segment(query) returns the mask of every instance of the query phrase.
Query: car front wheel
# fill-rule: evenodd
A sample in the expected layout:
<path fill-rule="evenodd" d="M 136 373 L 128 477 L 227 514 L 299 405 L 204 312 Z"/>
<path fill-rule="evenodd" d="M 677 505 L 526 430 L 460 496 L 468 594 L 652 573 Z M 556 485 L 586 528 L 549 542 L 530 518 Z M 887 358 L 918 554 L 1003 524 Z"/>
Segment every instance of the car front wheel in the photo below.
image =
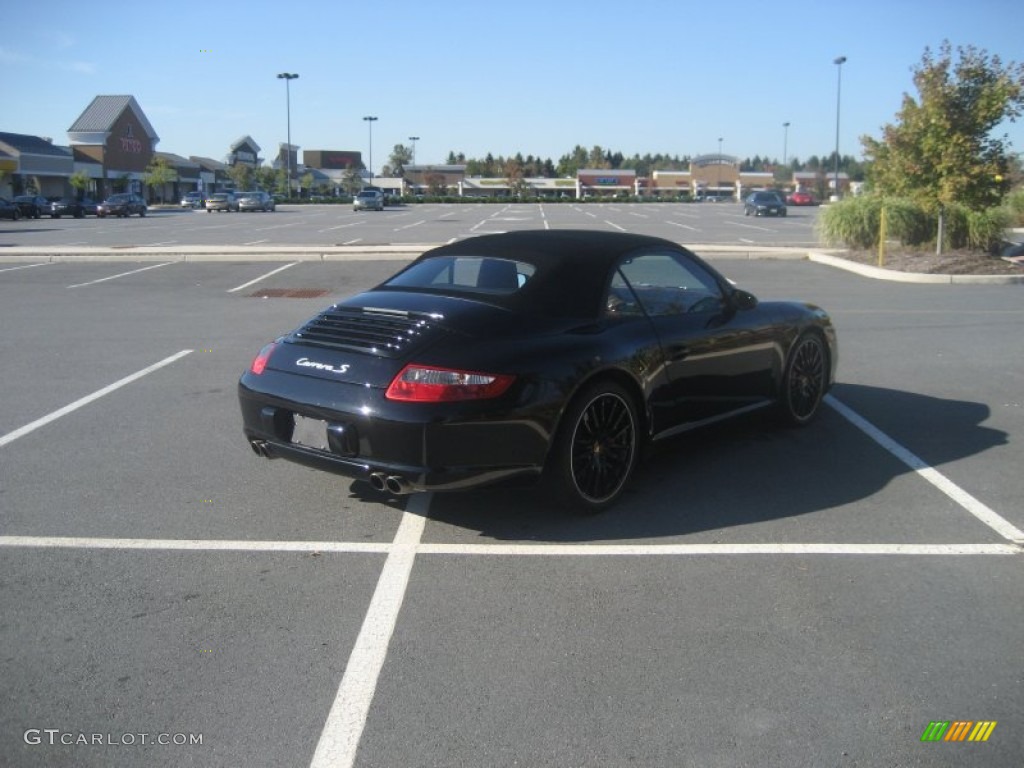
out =
<path fill-rule="evenodd" d="M 791 352 L 785 368 L 779 405 L 780 415 L 786 423 L 797 426 L 802 426 L 810 422 L 817 415 L 828 385 L 828 359 L 824 342 L 819 334 L 814 332 L 808 332 L 799 337 Z"/>
<path fill-rule="evenodd" d="M 638 422 L 636 408 L 630 394 L 616 383 L 606 381 L 590 385 L 573 401 L 565 415 L 554 444 L 548 471 L 548 481 L 557 496 L 565 504 L 580 511 L 591 513 L 600 512 L 615 502 L 623 490 L 636 464 L 638 453 Z"/>

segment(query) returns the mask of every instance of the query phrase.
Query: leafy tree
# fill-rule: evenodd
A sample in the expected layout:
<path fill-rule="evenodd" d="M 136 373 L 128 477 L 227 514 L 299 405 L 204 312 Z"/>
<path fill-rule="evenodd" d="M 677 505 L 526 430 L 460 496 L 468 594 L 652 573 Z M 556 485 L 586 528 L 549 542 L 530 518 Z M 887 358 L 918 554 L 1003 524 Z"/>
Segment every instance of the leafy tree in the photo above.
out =
<path fill-rule="evenodd" d="M 86 190 L 90 187 L 90 179 L 87 173 L 80 170 L 73 173 L 69 179 L 69 183 L 74 190 L 78 199 L 83 198 Z"/>
<path fill-rule="evenodd" d="M 342 185 L 344 189 L 348 194 L 353 196 L 359 192 L 363 185 L 362 179 L 357 169 L 350 167 L 346 169 L 342 181 Z"/>
<path fill-rule="evenodd" d="M 312 191 L 312 189 L 314 178 L 313 174 L 307 170 L 302 176 L 300 180 L 302 190 L 304 190 L 307 194 Z"/>
<path fill-rule="evenodd" d="M 1008 190 L 1010 161 L 1008 137 L 991 135 L 994 128 L 1005 120 L 1014 121 L 1024 108 L 1024 65 L 1013 63 L 1004 64 L 1000 59 L 972 46 L 958 47 L 955 52 L 946 40 L 935 54 L 927 47 L 920 63 L 913 71 L 913 80 L 919 95 L 917 99 L 906 93 L 896 123 L 884 126 L 881 139 L 862 137 L 865 154 L 871 162 L 868 176 L 874 191 L 884 195 L 914 199 L 932 209 L 940 210 L 957 202 L 975 211 L 998 204 Z"/>
<path fill-rule="evenodd" d="M 239 190 L 248 190 L 251 188 L 253 179 L 253 170 L 250 166 L 240 163 L 230 167 L 227 172 L 229 176 L 235 184 L 235 188 Z"/>
<path fill-rule="evenodd" d="M 405 166 L 412 164 L 412 148 L 401 144 L 395 144 L 389 158 L 390 174 L 384 174 L 396 177 L 402 177 L 405 173 Z"/>
<path fill-rule="evenodd" d="M 166 184 L 176 181 L 178 177 L 177 173 L 170 165 L 167 159 L 161 156 L 154 156 L 144 172 L 143 180 L 148 186 L 160 189 Z"/>

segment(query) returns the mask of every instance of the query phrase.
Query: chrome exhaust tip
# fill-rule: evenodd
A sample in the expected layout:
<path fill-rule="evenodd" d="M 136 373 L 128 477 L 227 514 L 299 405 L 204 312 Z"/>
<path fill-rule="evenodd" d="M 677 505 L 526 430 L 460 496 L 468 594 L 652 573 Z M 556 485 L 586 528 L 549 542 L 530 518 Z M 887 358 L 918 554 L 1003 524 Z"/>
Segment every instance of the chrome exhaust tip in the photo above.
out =
<path fill-rule="evenodd" d="M 400 476 L 393 475 L 387 477 L 385 481 L 385 486 L 387 491 L 395 495 L 405 495 L 411 492 L 411 487 L 409 482 Z"/>
<path fill-rule="evenodd" d="M 378 472 L 374 472 L 369 475 L 369 481 L 372 487 L 378 491 L 382 491 L 386 490 L 387 477 L 384 473 Z"/>
<path fill-rule="evenodd" d="M 250 447 L 257 456 L 267 458 L 268 454 L 265 447 L 265 441 L 257 440 L 250 440 Z"/>

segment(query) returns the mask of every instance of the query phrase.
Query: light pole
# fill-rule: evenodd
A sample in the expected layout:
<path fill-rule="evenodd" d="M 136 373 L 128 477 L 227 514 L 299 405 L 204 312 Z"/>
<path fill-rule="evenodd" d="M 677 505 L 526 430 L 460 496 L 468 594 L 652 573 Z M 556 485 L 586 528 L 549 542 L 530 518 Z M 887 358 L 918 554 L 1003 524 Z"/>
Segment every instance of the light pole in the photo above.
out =
<path fill-rule="evenodd" d="M 417 136 L 410 136 L 409 139 L 412 143 L 412 164 L 415 165 L 416 142 L 421 138 Z"/>
<path fill-rule="evenodd" d="M 719 200 L 721 189 L 721 167 L 723 162 L 722 155 L 722 146 L 723 138 L 719 137 L 718 140 L 718 159 L 717 174 L 715 198 L 716 202 Z"/>
<path fill-rule="evenodd" d="M 287 185 L 288 197 L 291 198 L 292 191 L 291 182 L 292 175 L 290 158 L 291 150 L 290 121 L 290 81 L 299 77 L 298 74 L 285 72 L 277 75 L 277 79 L 284 79 L 286 83 L 286 99 L 287 121 L 287 145 L 286 149 L 287 171 Z"/>
<path fill-rule="evenodd" d="M 374 116 L 365 116 L 361 119 L 368 122 L 369 132 L 369 151 L 368 160 L 369 164 L 368 167 L 371 184 L 373 179 L 372 154 L 372 128 L 373 122 L 378 120 L 378 117 Z"/>
<path fill-rule="evenodd" d="M 837 65 L 837 97 L 836 120 L 836 142 L 834 164 L 834 193 L 837 200 L 839 199 L 839 152 L 840 130 L 840 110 L 841 78 L 842 64 L 848 60 L 845 56 L 840 56 L 834 59 L 834 64 Z"/>
<path fill-rule="evenodd" d="M 784 129 L 784 142 L 783 163 L 784 168 L 787 163 L 788 134 L 788 129 L 791 123 L 787 121 L 782 124 Z"/>

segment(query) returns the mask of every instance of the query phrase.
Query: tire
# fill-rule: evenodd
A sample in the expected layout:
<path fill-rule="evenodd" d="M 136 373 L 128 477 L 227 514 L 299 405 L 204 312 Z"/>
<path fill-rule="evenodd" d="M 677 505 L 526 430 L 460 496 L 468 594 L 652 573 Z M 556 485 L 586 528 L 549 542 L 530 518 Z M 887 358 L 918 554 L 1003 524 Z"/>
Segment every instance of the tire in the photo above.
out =
<path fill-rule="evenodd" d="M 572 402 L 564 415 L 556 437 L 546 471 L 547 485 L 563 504 L 578 511 L 593 514 L 604 510 L 617 500 L 631 476 L 639 455 L 638 441 L 640 432 L 636 407 L 630 394 L 621 386 L 611 381 L 599 381 L 585 388 Z"/>
<path fill-rule="evenodd" d="M 144 218 L 147 214 L 147 213 L 146 209 L 141 209 L 139 213 L 140 217 L 140 218 Z"/>
<path fill-rule="evenodd" d="M 53 219 L 57 219 L 61 218 L 60 214 L 51 214 L 51 218 Z"/>
<path fill-rule="evenodd" d="M 782 381 L 779 402 L 779 415 L 785 423 L 795 426 L 803 426 L 811 422 L 817 414 L 828 386 L 828 355 L 824 341 L 818 333 L 806 332 L 798 338 L 791 351 L 787 361 Z"/>

